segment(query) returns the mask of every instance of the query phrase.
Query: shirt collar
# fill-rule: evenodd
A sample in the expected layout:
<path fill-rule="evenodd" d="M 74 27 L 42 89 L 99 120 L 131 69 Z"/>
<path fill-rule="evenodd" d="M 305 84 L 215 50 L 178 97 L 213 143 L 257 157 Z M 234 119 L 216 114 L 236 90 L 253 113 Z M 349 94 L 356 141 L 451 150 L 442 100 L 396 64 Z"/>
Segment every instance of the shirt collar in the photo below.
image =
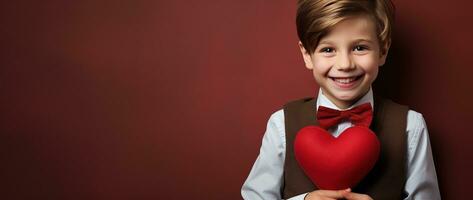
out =
<path fill-rule="evenodd" d="M 370 103 L 371 106 L 374 111 L 374 105 L 372 88 L 370 88 L 368 92 L 361 98 L 347 109 L 341 109 L 339 108 L 325 96 L 320 88 L 319 89 L 318 95 L 316 103 L 316 106 L 318 111 L 318 107 L 321 106 L 327 107 L 332 109 L 341 110 L 347 110 L 362 104 L 366 103 Z"/>

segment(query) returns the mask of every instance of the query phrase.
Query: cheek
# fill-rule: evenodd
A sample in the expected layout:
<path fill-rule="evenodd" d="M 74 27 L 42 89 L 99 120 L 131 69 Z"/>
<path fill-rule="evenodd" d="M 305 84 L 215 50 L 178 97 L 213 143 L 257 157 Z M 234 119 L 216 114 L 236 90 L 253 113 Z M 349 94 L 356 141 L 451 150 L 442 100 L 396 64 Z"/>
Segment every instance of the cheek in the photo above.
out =
<path fill-rule="evenodd" d="M 317 57 L 312 60 L 313 65 L 313 71 L 314 75 L 318 76 L 327 74 L 332 66 L 331 59 L 322 57 Z"/>
<path fill-rule="evenodd" d="M 365 72 L 370 73 L 368 72 L 376 73 L 378 69 L 379 59 L 378 59 L 374 56 L 362 56 L 357 59 L 357 62 L 358 66 L 362 68 Z"/>

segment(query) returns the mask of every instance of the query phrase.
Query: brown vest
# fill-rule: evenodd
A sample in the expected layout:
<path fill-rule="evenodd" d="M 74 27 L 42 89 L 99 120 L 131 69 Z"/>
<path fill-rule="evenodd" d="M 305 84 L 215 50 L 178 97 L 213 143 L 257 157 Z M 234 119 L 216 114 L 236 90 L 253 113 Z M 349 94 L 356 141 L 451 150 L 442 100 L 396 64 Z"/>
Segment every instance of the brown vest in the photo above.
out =
<path fill-rule="evenodd" d="M 377 97 L 374 98 L 374 116 L 370 129 L 376 133 L 381 145 L 380 157 L 374 167 L 370 172 L 356 187 L 352 188 L 353 192 L 367 194 L 376 200 L 401 199 L 405 198 L 404 187 L 406 176 L 406 165 L 407 137 L 406 132 L 408 107 L 397 104 L 390 100 Z M 288 103 L 284 107 L 286 134 L 286 155 L 284 167 L 284 183 L 282 189 L 282 196 L 285 199 L 318 189 L 310 180 L 299 166 L 295 158 L 294 153 L 293 145 L 296 134 L 302 128 L 309 125 L 317 125 L 318 123 L 315 118 L 316 114 L 316 103 L 314 98 L 306 98 Z"/>

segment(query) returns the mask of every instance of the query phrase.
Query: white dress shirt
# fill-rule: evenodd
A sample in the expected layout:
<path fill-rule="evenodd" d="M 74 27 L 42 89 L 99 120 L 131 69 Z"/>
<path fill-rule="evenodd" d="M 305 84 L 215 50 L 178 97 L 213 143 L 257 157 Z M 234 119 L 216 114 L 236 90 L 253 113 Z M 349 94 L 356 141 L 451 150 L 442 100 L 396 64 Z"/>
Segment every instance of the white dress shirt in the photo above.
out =
<path fill-rule="evenodd" d="M 243 185 L 241 192 L 243 198 L 249 200 L 277 200 L 282 199 L 281 194 L 286 146 L 285 135 L 284 110 L 281 109 L 271 115 L 268 121 L 266 131 L 263 137 L 260 153 L 255 162 L 247 179 Z M 431 150 L 427 128 L 423 116 L 419 113 L 409 109 L 407 116 L 407 126 L 406 130 L 407 138 L 407 177 L 405 186 L 405 190 L 408 195 L 404 200 L 435 200 L 440 199 L 436 173 Z M 326 97 L 319 90 L 316 107 L 323 106 L 334 109 L 341 110 Z M 334 137 L 338 137 L 344 130 L 352 126 L 351 122 L 345 121 L 335 126 L 328 130 Z M 369 102 L 373 107 L 373 94 L 371 88 L 370 91 L 348 109 Z M 307 192 L 291 198 L 289 200 L 303 200 Z"/>

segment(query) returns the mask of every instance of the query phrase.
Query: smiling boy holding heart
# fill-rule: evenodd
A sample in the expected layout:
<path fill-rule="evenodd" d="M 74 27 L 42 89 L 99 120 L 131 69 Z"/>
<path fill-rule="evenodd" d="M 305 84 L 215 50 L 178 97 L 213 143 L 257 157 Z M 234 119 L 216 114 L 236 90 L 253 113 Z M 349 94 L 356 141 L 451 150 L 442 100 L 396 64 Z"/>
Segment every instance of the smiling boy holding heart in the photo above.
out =
<path fill-rule="evenodd" d="M 378 68 L 384 64 L 390 46 L 394 9 L 390 0 L 299 0 L 296 20 L 299 39 L 299 45 L 306 67 L 312 71 L 314 77 L 320 88 L 316 98 L 307 98 L 291 102 L 270 117 L 259 155 L 241 191 L 244 199 L 304 199 L 308 200 L 325 199 L 440 199 L 438 185 L 426 126 L 422 115 L 404 106 L 374 95 L 371 86 L 378 73 Z"/>

